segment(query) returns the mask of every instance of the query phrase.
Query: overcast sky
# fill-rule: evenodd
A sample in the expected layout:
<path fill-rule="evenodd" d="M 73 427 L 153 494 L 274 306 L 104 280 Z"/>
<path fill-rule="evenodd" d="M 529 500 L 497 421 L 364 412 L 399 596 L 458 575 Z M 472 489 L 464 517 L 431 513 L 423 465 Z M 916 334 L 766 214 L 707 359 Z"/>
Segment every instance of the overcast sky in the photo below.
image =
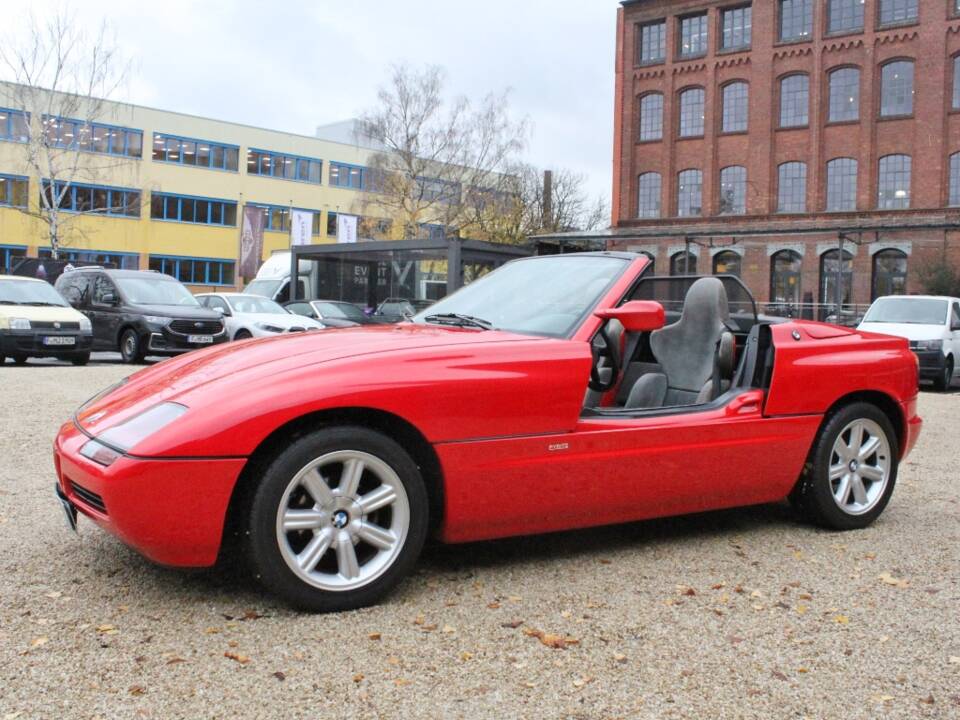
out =
<path fill-rule="evenodd" d="M 135 63 L 132 78 L 121 99 L 164 109 L 303 134 L 314 134 L 316 125 L 352 117 L 371 105 L 391 63 L 438 64 L 447 70 L 449 92 L 479 99 L 488 92 L 511 88 L 511 112 L 531 119 L 533 134 L 527 158 L 541 167 L 570 168 L 588 174 L 590 192 L 610 200 L 616 0 L 488 0 L 478 3 L 417 0 L 166 0 L 152 3 L 67 3 L 80 21 L 95 26 L 107 15 L 124 53 Z M 35 0 L 6 7 L 4 26 L 31 5 L 38 16 L 64 3 Z"/>

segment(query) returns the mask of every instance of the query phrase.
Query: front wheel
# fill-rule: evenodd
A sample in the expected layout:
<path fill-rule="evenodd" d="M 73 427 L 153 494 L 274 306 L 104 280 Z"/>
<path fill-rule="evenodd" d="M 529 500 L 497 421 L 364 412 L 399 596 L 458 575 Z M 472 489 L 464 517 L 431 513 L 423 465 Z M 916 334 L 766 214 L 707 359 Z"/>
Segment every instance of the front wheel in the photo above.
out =
<path fill-rule="evenodd" d="M 860 402 L 842 408 L 827 419 L 818 434 L 800 479 L 790 496 L 791 502 L 812 522 L 830 528 L 840 530 L 860 529 L 870 525 L 884 510 L 892 494 L 897 476 L 899 452 L 897 438 L 890 421 L 885 414 L 872 404 Z"/>
<path fill-rule="evenodd" d="M 76 366 L 84 366 L 88 364 L 90 359 L 90 352 L 85 352 L 71 357 L 70 360 L 71 363 Z"/>
<path fill-rule="evenodd" d="M 120 341 L 119 349 L 123 362 L 130 364 L 143 362 L 145 352 L 139 335 L 136 330 L 129 328 L 122 333 Z"/>
<path fill-rule="evenodd" d="M 251 500 L 247 523 L 246 552 L 254 573 L 264 585 L 298 608 L 324 612 L 350 610 L 378 602 L 413 568 L 425 540 L 428 522 L 428 500 L 423 480 L 415 463 L 397 443 L 382 434 L 360 427 L 323 428 L 295 442 L 269 463 Z"/>
<path fill-rule="evenodd" d="M 27 355 L 15 354 L 11 356 L 13 361 L 17 365 L 24 365 L 27 361 Z"/>
<path fill-rule="evenodd" d="M 946 358 L 942 373 L 934 381 L 934 386 L 937 391 L 943 392 L 949 390 L 952 382 L 954 367 L 953 357 L 951 356 Z"/>

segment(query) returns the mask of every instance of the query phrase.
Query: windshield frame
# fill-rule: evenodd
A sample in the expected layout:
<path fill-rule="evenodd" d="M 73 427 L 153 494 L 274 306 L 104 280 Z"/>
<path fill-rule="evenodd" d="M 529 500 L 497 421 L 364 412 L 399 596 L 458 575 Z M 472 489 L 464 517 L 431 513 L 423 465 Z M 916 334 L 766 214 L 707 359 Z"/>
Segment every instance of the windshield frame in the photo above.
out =
<path fill-rule="evenodd" d="M 46 282 L 37 282 L 26 279 L 15 279 L 15 276 L 10 276 L 0 280 L 0 287 L 8 286 L 17 288 L 14 292 L 21 288 L 28 288 L 33 287 L 40 288 L 45 285 L 53 295 L 48 299 L 20 300 L 10 300 L 11 304 L 2 303 L 4 307 L 71 307 L 70 305 L 54 287 Z M 48 303 L 48 305 L 32 305 L 29 303 Z M 48 291 L 40 290 L 41 294 Z"/>
<path fill-rule="evenodd" d="M 907 296 L 888 296 L 878 299 L 871 305 L 861 322 L 885 325 L 898 324 L 941 327 L 948 324 L 950 315 L 950 302 L 947 298 L 933 297 Z M 894 303 L 912 305 L 917 305 L 923 302 L 932 303 L 941 303 L 943 307 L 943 318 L 938 322 L 924 322 L 908 320 L 891 320 L 871 318 L 871 314 L 878 310 L 879 304 L 890 305 Z"/>
<path fill-rule="evenodd" d="M 286 278 L 255 278 L 245 286 L 241 294 L 248 294 L 266 298 L 272 300 L 275 295 L 280 291 Z M 250 287 L 258 282 L 265 284 L 269 283 L 274 284 L 270 294 L 266 295 L 260 292 L 252 291 L 251 292 Z"/>
<path fill-rule="evenodd" d="M 225 301 L 233 314 L 258 314 L 281 315 L 288 315 L 292 313 L 280 304 L 270 298 L 254 293 L 232 293 L 219 295 Z M 268 303 L 277 309 L 263 312 L 255 312 L 247 310 L 238 310 L 234 303 L 234 301 L 246 302 Z"/>

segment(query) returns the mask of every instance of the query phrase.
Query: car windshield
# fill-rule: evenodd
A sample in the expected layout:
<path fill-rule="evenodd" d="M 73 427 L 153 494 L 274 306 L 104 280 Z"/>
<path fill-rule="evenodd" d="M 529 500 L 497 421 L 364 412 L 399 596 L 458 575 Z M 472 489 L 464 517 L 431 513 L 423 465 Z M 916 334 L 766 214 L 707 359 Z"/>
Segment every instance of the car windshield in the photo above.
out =
<path fill-rule="evenodd" d="M 864 318 L 863 322 L 944 325 L 946 318 L 948 304 L 947 300 L 930 298 L 905 298 L 890 297 L 877 300 L 870 308 Z"/>
<path fill-rule="evenodd" d="M 488 323 L 495 328 L 514 332 L 555 337 L 566 337 L 596 304 L 612 283 L 628 266 L 628 260 L 612 256 L 572 254 L 540 257 L 514 261 L 481 278 L 416 315 L 412 321 L 423 324 L 431 320 L 451 325 L 458 315 Z"/>
<path fill-rule="evenodd" d="M 233 295 L 226 298 L 231 307 L 234 312 L 239 313 L 270 314 L 288 314 L 288 311 L 275 302 L 266 298 L 255 295 L 247 295 Z"/>
<path fill-rule="evenodd" d="M 273 297 L 282 284 L 283 280 L 270 280 L 262 279 L 253 281 L 244 288 L 244 294 L 249 294 L 261 296 L 269 298 Z"/>
<path fill-rule="evenodd" d="M 131 303 L 137 305 L 174 305 L 195 307 L 200 305 L 189 291 L 177 280 L 159 275 L 155 277 L 122 277 L 115 279 L 125 298 Z"/>
<path fill-rule="evenodd" d="M 52 286 L 45 282 L 36 282 L 20 280 L 1 280 L 0 285 L 0 304 L 29 305 L 38 305 L 67 306 L 66 302 Z"/>
<path fill-rule="evenodd" d="M 363 321 L 365 317 L 364 312 L 354 305 L 347 303 L 317 302 L 313 305 L 320 315 L 331 318 Z"/>

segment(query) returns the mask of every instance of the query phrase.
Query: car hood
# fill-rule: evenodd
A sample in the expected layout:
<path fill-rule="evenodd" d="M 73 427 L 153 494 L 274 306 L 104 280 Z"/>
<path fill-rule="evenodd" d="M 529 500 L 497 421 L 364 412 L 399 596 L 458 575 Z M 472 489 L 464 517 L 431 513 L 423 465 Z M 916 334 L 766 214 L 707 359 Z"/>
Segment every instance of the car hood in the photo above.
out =
<path fill-rule="evenodd" d="M 67 306 L 62 307 L 15 305 L 0 305 L 0 317 L 11 318 L 25 318 L 32 321 L 43 322 L 79 322 L 83 316 L 74 308 Z"/>
<path fill-rule="evenodd" d="M 152 315 L 165 317 L 200 320 L 221 320 L 220 314 L 202 307 L 195 307 L 176 305 L 159 305 L 137 304 L 129 304 L 130 308 L 147 315 Z"/>
<path fill-rule="evenodd" d="M 234 313 L 234 318 L 239 321 L 249 323 L 265 323 L 284 328 L 288 328 L 296 326 L 311 328 L 309 327 L 319 328 L 323 326 L 317 322 L 304 316 L 285 313 Z"/>
<path fill-rule="evenodd" d="M 865 322 L 858 325 L 858 330 L 900 337 L 913 341 L 943 339 L 945 326 L 932 324 L 900 323 L 879 323 Z"/>
<path fill-rule="evenodd" d="M 430 359 L 440 348 L 492 343 L 529 342 L 538 338 L 499 331 L 482 331 L 405 323 L 400 325 L 372 326 L 328 330 L 314 333 L 294 333 L 236 343 L 227 343 L 166 360 L 131 376 L 122 384 L 88 402 L 76 413 L 76 421 L 85 431 L 95 434 L 121 423 L 148 408 L 165 401 L 178 401 L 190 407 L 194 391 L 211 384 L 229 381 L 230 387 L 223 386 L 226 392 L 233 392 L 237 388 L 263 388 L 286 373 L 302 370 L 307 367 L 346 360 L 355 361 L 364 356 L 414 351 Z M 203 393 L 204 398 L 217 397 L 218 390 Z"/>

